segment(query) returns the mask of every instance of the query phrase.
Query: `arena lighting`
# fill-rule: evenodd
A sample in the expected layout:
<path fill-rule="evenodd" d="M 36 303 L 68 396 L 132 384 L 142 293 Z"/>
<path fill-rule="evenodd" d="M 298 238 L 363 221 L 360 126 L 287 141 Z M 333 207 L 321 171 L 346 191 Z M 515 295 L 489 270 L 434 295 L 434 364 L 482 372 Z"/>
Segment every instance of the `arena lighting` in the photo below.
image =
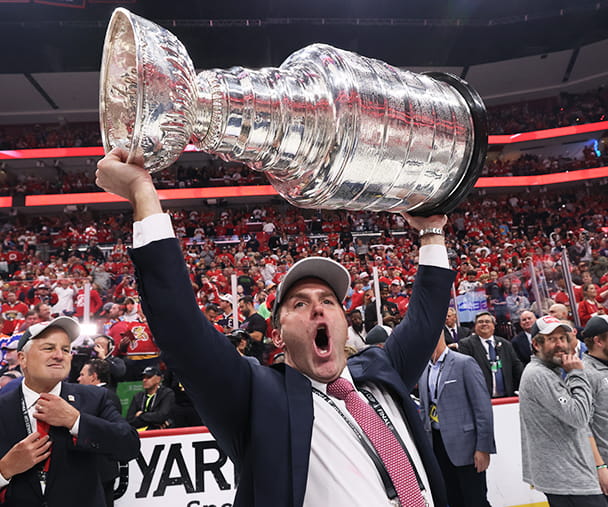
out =
<path fill-rule="evenodd" d="M 479 178 L 474 188 L 518 187 L 543 186 L 561 183 L 584 181 L 600 178 L 608 177 L 608 166 L 596 168 L 578 170 L 574 171 L 527 176 L 485 177 Z"/>
<path fill-rule="evenodd" d="M 488 136 L 489 140 L 489 144 L 497 145 L 519 143 L 529 141 L 535 141 L 552 138 L 569 136 L 586 133 L 594 132 L 608 129 L 608 120 L 602 122 L 590 123 L 565 127 L 528 132 L 509 135 L 492 135 Z"/>
<path fill-rule="evenodd" d="M 546 185 L 589 180 L 608 177 L 608 166 L 598 168 L 531 176 L 503 177 L 481 177 L 474 187 L 478 189 L 502 187 L 540 187 L 546 189 Z M 157 190 L 161 200 L 206 199 L 217 199 L 221 198 L 261 196 L 267 197 L 278 196 L 278 194 L 271 185 L 257 185 L 256 186 L 216 187 L 166 190 Z M 30 195 L 25 197 L 25 207 L 63 205 L 126 202 L 126 200 L 115 195 L 103 192 L 95 193 L 58 194 L 44 195 Z M 10 207 L 11 203 L 4 206 L 0 203 L 0 207 Z"/>
<path fill-rule="evenodd" d="M 511 144 L 559 137 L 563 137 L 599 131 L 608 130 L 608 121 L 599 122 L 552 129 L 542 130 L 510 135 L 489 135 L 489 144 L 494 145 L 498 145 Z M 104 151 L 102 147 L 80 147 L 78 148 L 49 148 L 18 150 L 6 150 L 0 151 L 0 160 L 18 160 L 51 158 L 55 159 L 69 157 L 104 157 Z M 184 151 L 187 152 L 197 152 L 198 150 L 192 145 L 188 145 Z"/>
<path fill-rule="evenodd" d="M 80 324 L 80 331 L 82 335 L 89 336 L 93 336 L 97 334 L 98 334 L 97 324 L 93 323 L 84 323 Z"/>
<path fill-rule="evenodd" d="M 202 199 L 216 199 L 230 197 L 247 197 L 256 196 L 269 197 L 278 195 L 271 185 L 257 185 L 255 186 L 221 187 L 200 188 L 165 190 L 160 189 L 158 192 L 161 200 Z M 93 193 L 57 194 L 41 195 L 30 195 L 25 197 L 25 207 L 31 206 L 68 205 L 103 203 L 126 202 L 126 200 L 113 194 L 103 192 Z"/>

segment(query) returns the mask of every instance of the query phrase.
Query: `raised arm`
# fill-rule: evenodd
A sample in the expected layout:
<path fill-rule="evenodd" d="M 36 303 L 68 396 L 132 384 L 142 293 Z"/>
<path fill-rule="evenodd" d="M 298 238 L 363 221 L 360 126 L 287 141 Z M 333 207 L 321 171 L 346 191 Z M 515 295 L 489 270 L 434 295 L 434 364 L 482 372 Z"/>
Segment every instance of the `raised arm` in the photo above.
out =
<path fill-rule="evenodd" d="M 407 387 L 411 389 L 418 380 L 434 349 L 444 324 L 450 297 L 450 290 L 455 274 L 449 267 L 443 232 L 447 219 L 446 215 L 438 215 L 427 217 L 415 217 L 404 213 L 404 217 L 412 228 L 423 233 L 420 237 L 421 248 L 419 258 L 419 267 L 405 319 L 397 327 L 387 341 L 385 347 L 393 365 L 400 374 Z"/>

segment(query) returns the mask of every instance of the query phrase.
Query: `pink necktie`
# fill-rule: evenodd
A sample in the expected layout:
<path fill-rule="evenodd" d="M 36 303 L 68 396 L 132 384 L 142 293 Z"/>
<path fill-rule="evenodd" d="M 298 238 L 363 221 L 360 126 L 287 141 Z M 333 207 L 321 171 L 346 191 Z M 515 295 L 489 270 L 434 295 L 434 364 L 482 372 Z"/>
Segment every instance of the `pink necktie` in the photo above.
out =
<path fill-rule="evenodd" d="M 425 503 L 413 468 L 406 453 L 391 431 L 371 406 L 358 395 L 353 386 L 348 380 L 340 377 L 327 385 L 327 393 L 344 401 L 348 410 L 369 439 L 383 462 L 397 492 L 400 503 L 405 507 L 425 507 Z"/>

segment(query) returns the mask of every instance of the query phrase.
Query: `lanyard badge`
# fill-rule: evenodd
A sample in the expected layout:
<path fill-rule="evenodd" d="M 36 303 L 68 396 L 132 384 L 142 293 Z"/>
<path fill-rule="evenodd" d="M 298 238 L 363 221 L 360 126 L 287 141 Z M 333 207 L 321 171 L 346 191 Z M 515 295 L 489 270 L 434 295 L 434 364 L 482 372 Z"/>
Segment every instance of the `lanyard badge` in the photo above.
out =
<path fill-rule="evenodd" d="M 429 410 L 429 417 L 431 421 L 438 424 L 439 422 L 438 416 L 437 407 L 435 403 L 430 403 Z"/>

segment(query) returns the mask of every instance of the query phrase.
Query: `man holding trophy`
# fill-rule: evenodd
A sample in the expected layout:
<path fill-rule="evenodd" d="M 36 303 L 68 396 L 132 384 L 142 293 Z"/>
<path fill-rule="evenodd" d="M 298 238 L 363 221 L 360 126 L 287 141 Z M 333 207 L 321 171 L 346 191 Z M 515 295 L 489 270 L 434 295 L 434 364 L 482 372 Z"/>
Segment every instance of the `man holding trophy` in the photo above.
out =
<path fill-rule="evenodd" d="M 149 173 L 139 165 L 125 163 L 126 152 L 117 148 L 98 163 L 97 185 L 130 201 L 134 208 L 133 255 L 144 312 L 168 366 L 177 374 L 218 443 L 236 465 L 240 479 L 235 505 L 250 506 L 284 505 L 315 506 L 445 505 L 442 478 L 409 394 L 426 365 L 442 328 L 454 275 L 449 269 L 442 233 L 446 216 L 416 217 L 404 214 L 410 225 L 421 233 L 420 266 L 407 315 L 388 340 L 384 349 L 373 347 L 346 363 L 345 347 L 348 323 L 341 303 L 351 282 L 347 270 L 328 258 L 307 258 L 293 265 L 278 289 L 273 316 L 275 327 L 272 335 L 275 345 L 285 348 L 286 364 L 275 368 L 253 366 L 236 353 L 229 341 L 206 321 L 196 303 L 179 244 L 173 235 L 169 215 L 164 214 Z M 349 400 L 343 401 L 327 387 L 339 378 L 357 386 L 364 394 L 355 393 L 355 399 L 367 406 L 367 398 L 383 417 L 371 412 L 380 424 L 385 424 L 396 444 L 384 452 L 368 434 L 366 423 L 350 415 Z M 395 465 L 389 460 L 393 452 L 401 458 Z M 401 478 L 409 469 L 410 482 Z"/>
<path fill-rule="evenodd" d="M 417 75 L 328 46 L 317 44 L 293 54 L 280 68 L 213 70 L 196 74 L 182 44 L 168 31 L 123 9 L 116 9 L 107 32 L 101 74 L 101 121 L 106 157 L 98 163 L 97 185 L 128 200 L 134 209 L 133 251 L 142 307 L 165 360 L 187 390 L 203 420 L 236 467 L 239 482 L 234 506 L 446 506 L 442 476 L 409 394 L 427 364 L 443 326 L 454 275 L 449 268 L 443 233 L 446 216 L 472 188 L 482 167 L 486 149 L 485 108 L 475 91 L 457 77 L 441 74 Z M 346 269 L 331 259 L 311 256 L 295 263 L 278 287 L 272 315 L 274 344 L 285 350 L 285 364 L 267 367 L 250 364 L 203 316 L 196 302 L 181 251 L 149 173 L 172 165 L 190 140 L 200 149 L 264 172 L 283 198 L 300 207 L 400 212 L 420 237 L 419 267 L 406 318 L 396 327 L 383 348 L 372 347 L 347 360 L 344 349 L 348 327 L 342 302 L 352 282 Z"/>

